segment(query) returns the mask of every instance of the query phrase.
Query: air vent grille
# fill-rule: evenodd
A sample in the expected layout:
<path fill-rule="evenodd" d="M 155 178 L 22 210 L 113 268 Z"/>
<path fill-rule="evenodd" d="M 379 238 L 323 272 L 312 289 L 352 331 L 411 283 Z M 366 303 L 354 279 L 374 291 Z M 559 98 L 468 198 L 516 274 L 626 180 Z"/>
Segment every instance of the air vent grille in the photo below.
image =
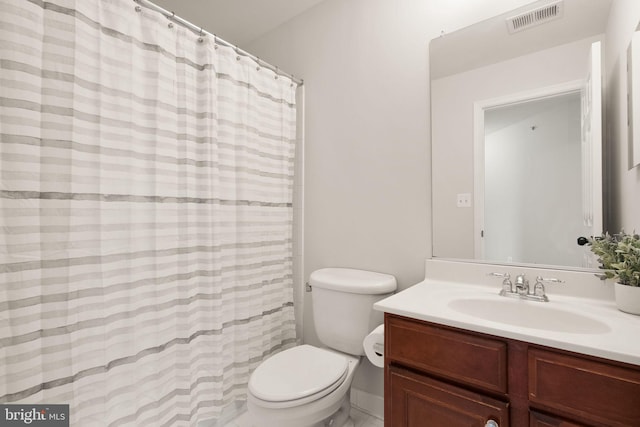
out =
<path fill-rule="evenodd" d="M 530 28 L 534 26 L 554 20 L 562 17 L 564 12 L 563 1 L 560 0 L 518 15 L 507 19 L 507 24 L 510 35 L 511 34 Z"/>

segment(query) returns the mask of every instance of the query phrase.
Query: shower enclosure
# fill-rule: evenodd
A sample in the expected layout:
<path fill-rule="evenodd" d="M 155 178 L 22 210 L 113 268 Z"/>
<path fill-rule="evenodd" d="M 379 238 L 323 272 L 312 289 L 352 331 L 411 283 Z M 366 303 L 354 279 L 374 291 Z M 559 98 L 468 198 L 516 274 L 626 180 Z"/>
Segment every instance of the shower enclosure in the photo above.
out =
<path fill-rule="evenodd" d="M 162 13 L 129 0 L 23 0 L 0 0 L 0 79 L 0 404 L 69 404 L 71 426 L 184 426 L 219 417 L 226 405 L 244 399 L 249 372 L 265 357 L 296 342 L 292 274 L 292 200 L 296 122 L 296 83 L 210 36 L 170 21 Z"/>

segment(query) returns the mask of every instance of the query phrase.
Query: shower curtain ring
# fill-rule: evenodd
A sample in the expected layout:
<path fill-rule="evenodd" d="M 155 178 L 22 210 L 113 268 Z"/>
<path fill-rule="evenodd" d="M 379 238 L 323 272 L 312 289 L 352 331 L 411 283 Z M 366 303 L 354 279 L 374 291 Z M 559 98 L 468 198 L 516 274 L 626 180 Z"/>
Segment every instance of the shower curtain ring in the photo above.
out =
<path fill-rule="evenodd" d="M 169 21 L 168 28 L 173 28 L 174 26 L 173 22 L 172 22 L 175 17 L 175 12 L 172 11 L 172 13 L 171 17 L 168 17 Z"/>
<path fill-rule="evenodd" d="M 201 26 L 200 29 L 198 41 L 199 43 L 203 43 L 204 40 L 203 35 L 203 30 Z"/>
<path fill-rule="evenodd" d="M 274 79 L 276 79 L 276 81 L 279 77 L 279 69 L 276 65 L 275 70 L 275 74 Z"/>
<path fill-rule="evenodd" d="M 260 58 L 258 57 L 256 57 L 256 61 L 257 65 L 256 67 L 256 71 L 260 71 L 261 70 L 260 63 Z"/>
<path fill-rule="evenodd" d="M 218 49 L 219 48 L 217 40 L 217 36 L 214 34 L 213 33 L 214 43 L 214 49 Z"/>
<path fill-rule="evenodd" d="M 240 61 L 241 57 L 240 55 L 239 48 L 236 46 L 235 45 L 236 58 L 237 61 Z"/>

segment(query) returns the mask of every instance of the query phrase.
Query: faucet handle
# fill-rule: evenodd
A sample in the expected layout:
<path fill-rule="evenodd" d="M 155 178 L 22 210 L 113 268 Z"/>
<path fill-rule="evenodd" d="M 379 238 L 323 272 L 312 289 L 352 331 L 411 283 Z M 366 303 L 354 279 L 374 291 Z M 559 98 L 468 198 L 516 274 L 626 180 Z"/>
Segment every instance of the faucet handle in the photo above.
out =
<path fill-rule="evenodd" d="M 510 274 L 508 273 L 503 273 L 491 272 L 486 275 L 490 276 L 503 277 L 507 279 L 510 279 Z"/>
<path fill-rule="evenodd" d="M 555 278 L 544 278 L 540 276 L 537 276 L 536 279 L 536 283 L 563 283 L 566 281 Z"/>
<path fill-rule="evenodd" d="M 546 295 L 545 288 L 543 283 L 564 283 L 564 281 L 556 278 L 544 278 L 540 276 L 536 276 L 536 282 L 534 286 L 534 290 L 533 292 L 535 296 L 544 301 L 548 301 L 548 297 Z"/>
<path fill-rule="evenodd" d="M 547 298 L 546 293 L 544 285 L 542 282 L 537 280 L 534 286 L 533 295 L 545 301 L 548 301 L 548 296 Z"/>
<path fill-rule="evenodd" d="M 513 293 L 513 285 L 510 279 L 510 274 L 508 273 L 501 273 L 491 272 L 493 273 L 488 273 L 488 275 L 498 277 L 503 277 L 504 279 L 502 283 L 502 290 L 500 291 L 500 295 L 503 296 L 509 293 Z"/>

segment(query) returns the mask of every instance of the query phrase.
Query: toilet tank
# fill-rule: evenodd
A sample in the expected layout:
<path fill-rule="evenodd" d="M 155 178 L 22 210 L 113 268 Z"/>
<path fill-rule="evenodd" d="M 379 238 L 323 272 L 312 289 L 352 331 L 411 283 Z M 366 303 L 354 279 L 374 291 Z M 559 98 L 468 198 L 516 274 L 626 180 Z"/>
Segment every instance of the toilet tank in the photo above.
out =
<path fill-rule="evenodd" d="M 345 268 L 325 268 L 314 271 L 311 275 L 309 283 L 312 287 L 312 305 L 315 330 L 320 341 L 328 347 L 349 354 L 358 356 L 364 354 L 363 345 L 363 340 L 368 333 L 383 322 L 383 313 L 373 310 L 372 306 L 376 302 L 390 295 L 396 290 L 397 284 L 394 276 L 381 273 Z"/>

